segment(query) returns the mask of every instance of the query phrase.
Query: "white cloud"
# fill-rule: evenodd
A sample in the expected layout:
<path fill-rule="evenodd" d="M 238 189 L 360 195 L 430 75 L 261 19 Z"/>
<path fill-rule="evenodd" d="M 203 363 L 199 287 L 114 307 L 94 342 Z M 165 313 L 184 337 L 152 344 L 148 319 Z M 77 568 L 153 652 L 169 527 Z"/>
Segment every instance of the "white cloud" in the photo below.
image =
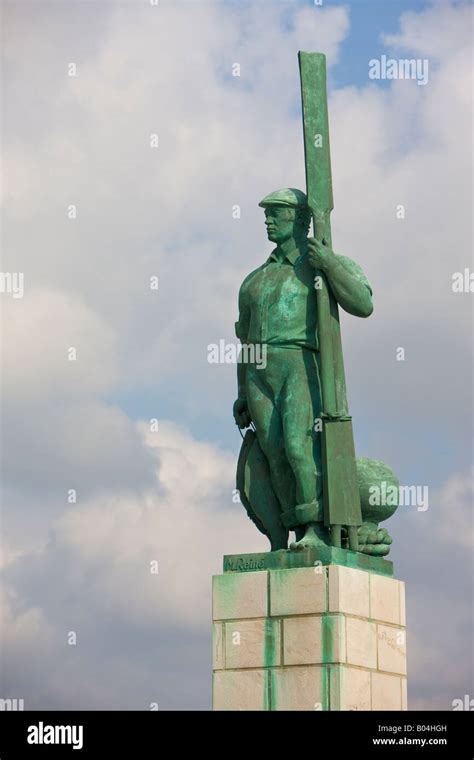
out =
<path fill-rule="evenodd" d="M 86 305 L 79 295 L 44 289 L 29 289 L 27 281 L 24 300 L 14 299 L 4 300 L 2 317 L 4 328 L 2 359 L 4 371 L 4 383 L 3 390 L 10 403 L 17 405 L 50 402 L 63 403 L 65 399 L 71 400 L 84 397 L 97 397 L 113 387 L 118 378 L 117 335 L 112 326 Z M 72 347 L 74 354 L 69 353 Z"/>
<path fill-rule="evenodd" d="M 382 38 L 386 44 L 399 51 L 409 51 L 413 54 L 427 56 L 444 62 L 462 49 L 466 49 L 471 45 L 472 37 L 471 33 L 472 13 L 470 3 L 464 2 L 455 4 L 445 0 L 434 0 L 432 7 L 428 7 L 421 13 L 410 11 L 402 13 L 400 19 L 400 32 L 396 34 L 381 34 Z"/>
<path fill-rule="evenodd" d="M 2 355 L 3 428 L 9 444 L 3 450 L 2 461 L 4 485 L 24 491 L 27 501 L 21 512 L 36 512 L 45 490 L 53 504 L 66 502 L 67 490 L 74 488 L 83 493 L 92 489 L 137 488 L 150 483 L 152 475 L 152 463 L 132 423 L 122 410 L 105 402 L 102 397 L 115 386 L 119 372 L 119 358 L 118 337 L 112 326 L 83 302 L 80 296 L 37 289 L 27 291 L 23 300 L 4 300 L 3 317 L 4 336 Z M 71 348 L 75 351 L 75 360 L 69 360 Z"/>
<path fill-rule="evenodd" d="M 3 608 L 2 626 L 9 630 L 6 645 L 11 661 L 5 664 L 5 684 L 20 684 L 34 706 L 41 697 L 41 680 L 49 681 L 49 671 L 54 675 L 48 685 L 48 703 L 60 707 L 63 697 L 68 705 L 106 707 L 120 704 L 123 695 L 115 694 L 112 686 L 106 688 L 91 672 L 98 656 L 106 680 L 122 680 L 121 670 L 124 666 L 130 680 L 129 705 L 142 698 L 152 667 L 145 677 L 133 639 L 146 637 L 147 648 L 176 628 L 197 636 L 208 631 L 211 614 L 211 575 L 222 571 L 221 554 L 263 550 L 269 545 L 248 520 L 241 504 L 232 501 L 235 484 L 233 457 L 215 446 L 195 440 L 185 429 L 165 420 L 156 434 L 141 428 L 156 464 L 156 483 L 141 496 L 105 492 L 87 501 L 69 505 L 51 522 L 48 540 L 37 538 L 34 546 L 4 563 L 4 582 L 9 596 Z M 113 645 L 111 654 L 101 650 L 100 635 L 108 620 L 117 638 L 123 630 L 131 632 L 119 659 Z M 72 694 L 62 682 L 59 673 L 66 673 L 75 686 Z M 67 631 L 75 631 L 78 644 L 73 649 L 67 645 Z M 15 669 L 20 663 L 27 674 L 18 681 Z M 158 574 L 151 572 L 151 562 L 158 561 Z"/>

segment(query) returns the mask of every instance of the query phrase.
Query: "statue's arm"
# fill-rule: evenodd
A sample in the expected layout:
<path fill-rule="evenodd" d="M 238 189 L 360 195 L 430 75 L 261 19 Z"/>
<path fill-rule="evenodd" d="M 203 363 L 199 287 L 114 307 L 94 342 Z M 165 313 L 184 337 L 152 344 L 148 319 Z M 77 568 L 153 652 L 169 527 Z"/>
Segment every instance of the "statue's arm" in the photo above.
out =
<path fill-rule="evenodd" d="M 238 398 L 246 401 L 247 397 L 246 390 L 246 371 L 247 365 L 243 362 L 239 362 L 237 365 L 237 371 L 238 393 Z"/>
<path fill-rule="evenodd" d="M 334 296 L 338 303 L 346 312 L 359 317 L 369 317 L 373 312 L 372 289 L 360 266 L 350 258 L 336 254 L 327 246 L 311 238 L 308 241 L 308 257 L 311 264 L 325 273 Z"/>
<path fill-rule="evenodd" d="M 247 366 L 245 362 L 237 362 L 237 369 L 238 397 L 234 404 L 233 411 L 235 422 L 241 428 L 245 428 L 250 425 L 251 419 L 247 404 L 246 383 L 246 378 Z M 245 295 L 242 287 L 239 294 L 239 320 L 235 324 L 235 332 L 237 337 L 243 344 L 247 342 L 250 319 L 250 312 L 245 300 Z"/>
<path fill-rule="evenodd" d="M 338 303 L 346 312 L 359 317 L 367 317 L 371 315 L 373 311 L 372 291 L 359 266 L 349 266 L 345 263 L 351 260 L 338 256 L 334 256 L 325 270 L 331 289 Z"/>

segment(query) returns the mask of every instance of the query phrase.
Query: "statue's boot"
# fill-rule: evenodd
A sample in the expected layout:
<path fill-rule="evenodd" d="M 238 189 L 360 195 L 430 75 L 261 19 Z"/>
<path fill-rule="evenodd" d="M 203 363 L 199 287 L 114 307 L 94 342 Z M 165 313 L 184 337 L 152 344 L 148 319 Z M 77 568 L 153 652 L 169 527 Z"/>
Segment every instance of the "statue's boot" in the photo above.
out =
<path fill-rule="evenodd" d="M 303 537 L 296 541 L 290 544 L 290 549 L 296 551 L 312 548 L 316 549 L 318 548 L 330 546 L 330 540 L 329 533 L 322 523 L 314 522 L 310 522 L 305 527 L 305 531 Z"/>
<path fill-rule="evenodd" d="M 296 542 L 300 541 L 304 536 L 306 531 L 307 526 L 303 525 L 294 528 L 295 538 Z"/>

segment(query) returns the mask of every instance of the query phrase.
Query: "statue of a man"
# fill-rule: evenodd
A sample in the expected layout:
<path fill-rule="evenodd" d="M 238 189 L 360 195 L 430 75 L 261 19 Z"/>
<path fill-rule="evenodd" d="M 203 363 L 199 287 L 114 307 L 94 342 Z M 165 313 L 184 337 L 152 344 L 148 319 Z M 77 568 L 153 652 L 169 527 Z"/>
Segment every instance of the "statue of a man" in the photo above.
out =
<path fill-rule="evenodd" d="M 321 412 L 321 394 L 318 365 L 317 284 L 316 270 L 323 271 L 337 303 L 348 313 L 361 317 L 369 317 L 373 310 L 371 287 L 359 265 L 350 258 L 335 254 L 325 242 L 307 237 L 311 217 L 305 194 L 298 189 L 286 188 L 267 195 L 258 205 L 264 208 L 268 239 L 276 245 L 266 262 L 246 277 L 239 292 L 239 319 L 236 325 L 236 334 L 242 344 L 260 345 L 265 354 L 266 362 L 238 364 L 238 397 L 234 405 L 234 419 L 241 429 L 254 423 L 259 446 L 267 461 L 272 489 L 279 503 L 281 522 L 285 529 L 295 530 L 296 542 L 290 548 L 302 548 L 330 543 L 323 521 L 321 453 L 320 435 L 315 432 L 315 423 Z"/>

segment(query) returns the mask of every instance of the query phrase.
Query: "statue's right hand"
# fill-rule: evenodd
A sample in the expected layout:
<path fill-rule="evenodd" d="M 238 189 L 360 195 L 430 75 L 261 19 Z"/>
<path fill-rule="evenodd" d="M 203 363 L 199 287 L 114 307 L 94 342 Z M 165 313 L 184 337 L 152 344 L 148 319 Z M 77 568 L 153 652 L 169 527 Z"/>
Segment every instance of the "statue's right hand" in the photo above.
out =
<path fill-rule="evenodd" d="M 244 429 L 249 427 L 251 422 L 251 418 L 246 399 L 242 398 L 238 398 L 235 402 L 233 408 L 233 414 L 235 421 L 237 425 L 240 429 Z"/>

